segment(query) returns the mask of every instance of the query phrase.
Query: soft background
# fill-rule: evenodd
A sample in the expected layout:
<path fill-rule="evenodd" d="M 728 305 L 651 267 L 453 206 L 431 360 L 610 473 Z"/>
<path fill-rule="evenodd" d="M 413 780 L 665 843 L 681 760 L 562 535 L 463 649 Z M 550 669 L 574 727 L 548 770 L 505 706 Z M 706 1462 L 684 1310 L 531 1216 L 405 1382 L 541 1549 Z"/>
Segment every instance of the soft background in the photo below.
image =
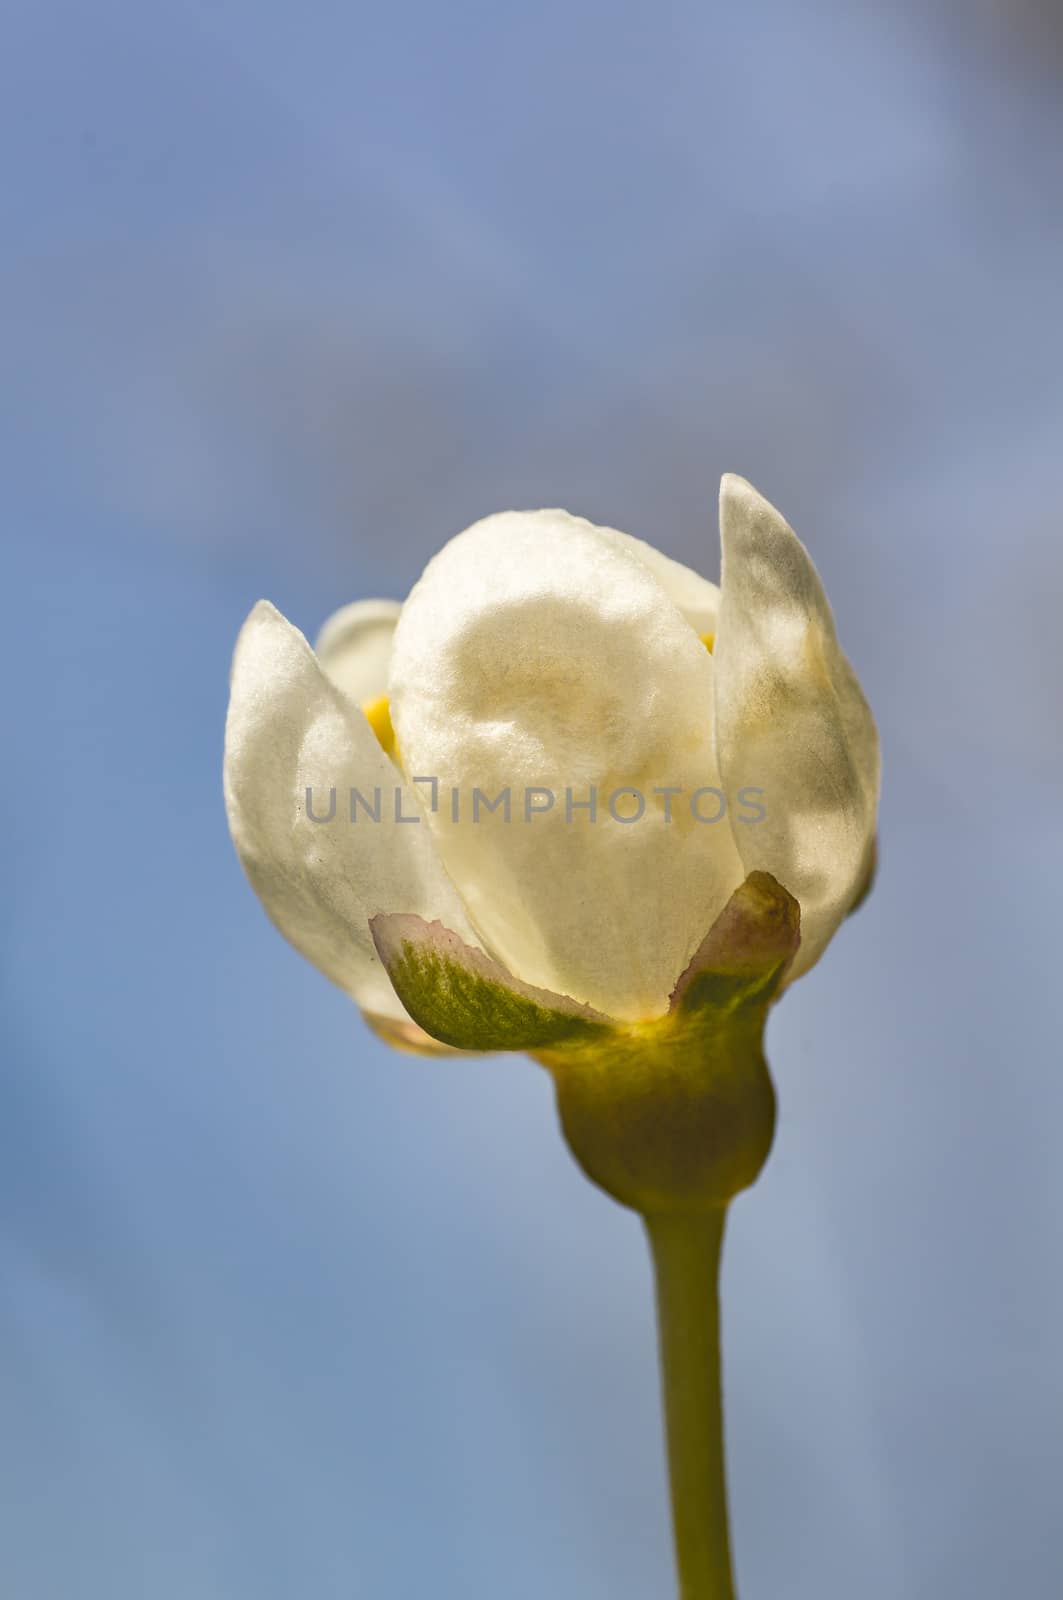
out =
<path fill-rule="evenodd" d="M 391 1056 L 266 923 L 231 854 L 218 791 L 227 666 L 238 623 L 263 593 L 310 632 L 335 604 L 364 593 L 402 594 L 444 537 L 496 507 L 558 503 L 642 535 L 716 573 L 715 490 L 722 469 L 743 471 L 782 506 L 814 551 L 881 723 L 887 765 L 881 880 L 872 901 L 773 1018 L 769 1038 L 783 1105 L 776 1153 L 760 1185 L 735 1206 L 725 1274 L 727 1385 L 735 1533 L 743 1600 L 1050 1599 L 1063 1589 L 1058 1517 L 1063 1458 L 1060 986 L 1063 402 L 1063 39 L 1050 7 L 632 4 L 297 6 L 216 0 L 170 6 L 13 0 L 0 67 L 3 354 L 3 856 L 0 1132 L 0 1591 L 7 1600 L 646 1600 L 671 1586 L 647 1263 L 636 1223 L 583 1182 L 558 1138 L 546 1077 L 518 1058 L 440 1065 Z"/>

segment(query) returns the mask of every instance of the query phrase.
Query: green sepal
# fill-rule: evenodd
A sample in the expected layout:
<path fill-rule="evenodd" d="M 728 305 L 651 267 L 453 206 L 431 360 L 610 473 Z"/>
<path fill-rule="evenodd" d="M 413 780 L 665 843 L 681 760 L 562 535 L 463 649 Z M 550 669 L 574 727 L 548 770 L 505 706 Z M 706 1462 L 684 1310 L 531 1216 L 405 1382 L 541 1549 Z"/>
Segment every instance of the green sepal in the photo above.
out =
<path fill-rule="evenodd" d="M 733 894 L 676 984 L 671 997 L 670 1016 L 694 1016 L 710 1010 L 718 1016 L 752 1005 L 766 1005 L 775 995 L 800 943 L 800 909 L 796 900 L 766 871 L 753 871 Z"/>
<path fill-rule="evenodd" d="M 380 914 L 369 922 L 374 942 L 397 995 L 413 1019 L 434 1038 L 461 1051 L 495 1052 L 512 1051 L 533 1052 L 578 1043 L 586 1047 L 605 1039 L 615 1025 L 607 1017 L 566 996 L 521 983 L 502 967 L 437 921 L 430 923 L 412 914 Z"/>

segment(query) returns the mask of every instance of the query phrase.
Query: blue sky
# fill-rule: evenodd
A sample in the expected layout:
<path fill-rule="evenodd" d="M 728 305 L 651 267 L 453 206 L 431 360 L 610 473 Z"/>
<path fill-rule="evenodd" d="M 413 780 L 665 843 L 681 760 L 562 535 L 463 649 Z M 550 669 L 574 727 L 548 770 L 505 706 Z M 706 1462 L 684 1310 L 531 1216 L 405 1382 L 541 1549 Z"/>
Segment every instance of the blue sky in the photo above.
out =
<path fill-rule="evenodd" d="M 1054 1594 L 1063 1574 L 1053 1539 L 1063 1423 L 1059 1368 L 1059 948 L 1063 495 L 1059 55 L 1025 10 L 1009 34 L 988 7 L 881 13 L 832 5 L 291 8 L 237 4 L 145 8 L 110 0 L 89 13 L 67 4 L 15 5 L 0 73 L 6 397 L 0 410 L 6 615 L 0 651 L 11 755 L 0 797 L 5 893 L 0 932 L 0 1588 L 14 1600 L 401 1600 L 414 1595 L 623 1600 L 665 1591 L 670 1565 L 647 1263 L 636 1223 L 584 1183 L 559 1140 L 545 1075 L 519 1058 L 443 1064 L 392 1056 L 269 927 L 231 855 L 219 793 L 228 656 L 244 613 L 264 593 L 306 630 L 358 594 L 403 594 L 444 538 L 494 508 L 555 503 L 642 535 L 715 575 L 715 481 L 741 470 L 782 506 L 813 551 L 883 730 L 883 867 L 875 895 L 769 1026 L 782 1114 L 773 1162 L 733 1213 L 725 1278 L 727 1392 L 736 1548 L 745 1597 Z"/>

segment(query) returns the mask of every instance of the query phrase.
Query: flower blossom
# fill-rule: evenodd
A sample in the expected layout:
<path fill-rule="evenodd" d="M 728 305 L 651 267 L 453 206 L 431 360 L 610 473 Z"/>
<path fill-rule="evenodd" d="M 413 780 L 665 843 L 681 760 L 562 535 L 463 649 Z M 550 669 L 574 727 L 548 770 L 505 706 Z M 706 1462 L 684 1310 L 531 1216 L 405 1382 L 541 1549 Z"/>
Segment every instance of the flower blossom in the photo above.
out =
<path fill-rule="evenodd" d="M 315 649 L 271 604 L 257 604 L 236 644 L 226 736 L 225 789 L 230 828 L 244 869 L 274 924 L 310 961 L 351 995 L 378 1033 L 408 1049 L 554 1049 L 571 1040 L 657 1025 L 689 1001 L 701 972 L 757 975 L 773 992 L 809 969 L 862 895 L 873 871 L 879 779 L 878 739 L 867 701 L 837 639 L 830 606 L 808 553 L 779 513 L 742 478 L 726 475 L 720 493 L 722 576 L 719 587 L 640 540 L 557 510 L 498 513 L 459 533 L 431 561 L 405 602 L 355 601 L 326 623 Z"/>

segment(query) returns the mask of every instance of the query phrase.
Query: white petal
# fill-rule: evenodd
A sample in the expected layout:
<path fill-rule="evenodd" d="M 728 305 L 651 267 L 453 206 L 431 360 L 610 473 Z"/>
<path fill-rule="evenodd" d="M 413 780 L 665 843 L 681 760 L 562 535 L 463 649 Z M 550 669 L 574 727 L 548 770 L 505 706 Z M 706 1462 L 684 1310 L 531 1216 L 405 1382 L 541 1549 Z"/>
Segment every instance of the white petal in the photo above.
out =
<path fill-rule="evenodd" d="M 389 600 L 364 600 L 347 605 L 328 618 L 319 633 L 314 647 L 316 655 L 332 681 L 358 705 L 386 694 L 389 662 L 395 626 L 401 611 L 401 603 Z"/>
<path fill-rule="evenodd" d="M 363 714 L 328 679 L 303 636 L 272 605 L 260 601 L 246 622 L 236 645 L 226 731 L 225 790 L 230 829 L 244 869 L 274 924 L 304 955 L 378 1018 L 407 1018 L 380 963 L 370 934 L 369 919 L 380 912 L 408 912 L 443 920 L 464 938 L 476 941 L 461 903 L 442 868 L 425 822 L 397 823 L 394 791 L 401 789 L 401 815 L 420 818 L 418 803 L 380 747 Z M 350 791 L 353 786 L 373 805 L 380 789 L 380 822 L 374 822 L 361 807 L 350 821 Z M 333 819 L 315 822 L 307 812 L 308 785 L 316 818 L 329 817 L 331 789 L 337 792 Z"/>
<path fill-rule="evenodd" d="M 733 829 L 745 868 L 769 870 L 800 902 L 802 939 L 792 975 L 796 976 L 812 965 L 849 909 L 866 873 L 874 838 L 879 782 L 878 740 L 871 714 L 851 667 L 838 645 L 830 606 L 807 551 L 778 512 L 743 479 L 728 474 L 721 485 L 722 603 L 715 650 L 717 751 L 728 793 L 749 786 L 763 790 L 764 821 L 750 824 L 736 821 Z"/>
<path fill-rule="evenodd" d="M 647 567 L 699 637 L 716 633 L 720 601 L 720 588 L 691 569 L 667 556 L 641 539 L 612 529 L 600 530 L 618 541 Z"/>
<path fill-rule="evenodd" d="M 439 810 L 432 816 L 442 856 L 487 944 L 509 969 L 529 984 L 566 993 L 611 1015 L 633 1019 L 663 1014 L 676 979 L 743 874 L 727 823 L 696 822 L 689 799 L 698 788 L 718 785 L 712 734 L 712 659 L 643 561 L 601 530 L 560 510 L 496 515 L 465 531 L 434 559 L 407 601 L 395 635 L 390 681 L 392 716 L 407 773 L 440 780 Z M 646 811 L 639 821 L 618 822 L 609 815 L 608 799 L 626 785 L 640 790 Z M 502 810 L 471 816 L 475 787 L 492 799 L 508 788 L 512 809 L 508 824 Z M 550 790 L 553 808 L 526 821 L 527 790 Z M 597 819 L 565 803 L 587 801 L 591 785 L 597 790 Z M 668 802 L 652 790 L 662 785 L 685 791 Z M 452 786 L 460 795 L 458 822 L 450 810 Z M 718 803 L 702 799 L 702 814 L 712 817 Z"/>

